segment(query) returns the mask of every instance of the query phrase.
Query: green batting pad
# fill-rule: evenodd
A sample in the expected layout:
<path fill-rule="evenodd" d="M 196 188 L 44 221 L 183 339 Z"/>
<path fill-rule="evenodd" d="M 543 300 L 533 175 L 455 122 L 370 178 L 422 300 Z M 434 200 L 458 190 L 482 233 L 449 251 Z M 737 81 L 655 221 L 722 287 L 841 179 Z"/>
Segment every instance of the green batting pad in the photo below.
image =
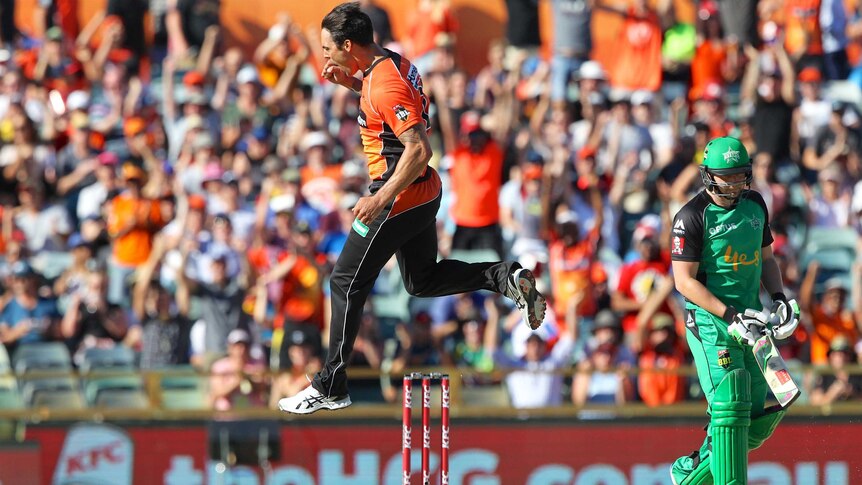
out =
<path fill-rule="evenodd" d="M 689 472 L 684 471 L 677 466 L 679 460 L 673 465 L 671 472 L 674 482 L 678 485 L 713 485 L 713 478 L 710 469 L 711 458 L 708 454 L 706 459 L 701 461 Z"/>
<path fill-rule="evenodd" d="M 714 482 L 726 485 L 746 485 L 747 479 L 748 429 L 751 423 L 750 415 L 751 409 L 750 376 L 747 371 L 739 369 L 730 372 L 722 379 L 716 389 L 711 408 L 712 452 L 711 468 Z"/>
<path fill-rule="evenodd" d="M 787 411 L 778 406 L 768 409 L 766 414 L 752 420 L 749 428 L 748 449 L 753 450 L 758 448 L 770 437 Z"/>
<path fill-rule="evenodd" d="M 708 450 L 702 454 L 703 458 L 694 465 L 695 461 L 691 456 L 682 457 L 673 464 L 672 474 L 676 484 L 681 485 L 713 485 L 713 479 L 711 470 L 712 455 Z M 751 420 L 748 438 L 748 450 L 752 451 L 760 447 L 772 434 L 787 411 L 778 406 L 776 406 L 767 410 L 766 414 Z"/>

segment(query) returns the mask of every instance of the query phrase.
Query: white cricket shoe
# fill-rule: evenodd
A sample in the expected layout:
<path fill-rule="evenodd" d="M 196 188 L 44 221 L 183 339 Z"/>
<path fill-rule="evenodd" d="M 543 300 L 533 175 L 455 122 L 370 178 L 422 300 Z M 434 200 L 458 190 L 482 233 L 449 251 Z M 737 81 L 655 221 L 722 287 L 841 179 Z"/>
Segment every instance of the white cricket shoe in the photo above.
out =
<path fill-rule="evenodd" d="M 519 268 L 511 273 L 507 280 L 506 296 L 514 301 L 518 309 L 521 310 L 524 320 L 531 329 L 535 330 L 541 325 L 544 319 L 546 310 L 546 300 L 536 289 L 535 277 L 530 270 L 523 268 Z"/>
<path fill-rule="evenodd" d="M 279 410 L 297 414 L 311 414 L 321 409 L 336 410 L 342 409 L 351 405 L 352 403 L 348 395 L 333 397 L 325 397 L 317 390 L 313 386 L 309 385 L 308 387 L 291 397 L 281 399 L 278 403 Z"/>

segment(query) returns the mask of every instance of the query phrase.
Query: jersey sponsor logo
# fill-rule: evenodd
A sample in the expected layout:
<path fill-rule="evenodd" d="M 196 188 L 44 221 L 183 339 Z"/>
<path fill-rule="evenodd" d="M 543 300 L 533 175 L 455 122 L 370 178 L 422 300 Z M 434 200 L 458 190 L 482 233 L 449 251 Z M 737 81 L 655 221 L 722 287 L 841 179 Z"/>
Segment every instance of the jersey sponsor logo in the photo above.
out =
<path fill-rule="evenodd" d="M 395 112 L 396 116 L 399 120 L 403 122 L 407 120 L 409 116 L 409 112 L 403 105 L 399 104 L 393 107 L 393 109 Z"/>
<path fill-rule="evenodd" d="M 685 237 L 674 236 L 672 244 L 672 254 L 677 255 L 682 255 L 684 250 L 685 241 Z"/>
<path fill-rule="evenodd" d="M 756 218 L 751 218 L 750 221 L 751 227 L 756 230 L 757 230 L 761 229 L 762 225 L 762 223 L 760 219 Z"/>
<path fill-rule="evenodd" d="M 733 165 L 737 164 L 740 160 L 740 151 L 734 150 L 729 148 L 728 150 L 723 153 L 723 157 L 725 162 L 729 165 Z"/>
<path fill-rule="evenodd" d="M 729 368 L 729 367 L 732 362 L 732 358 L 731 358 L 729 350 L 725 349 L 720 349 L 722 350 L 718 350 L 718 359 L 717 361 L 718 365 L 725 369 Z"/>
<path fill-rule="evenodd" d="M 737 229 L 739 224 L 733 223 L 723 223 L 709 229 L 710 236 L 715 236 L 721 233 L 727 233 Z"/>
<path fill-rule="evenodd" d="M 685 324 L 687 328 L 693 329 L 697 326 L 696 325 L 694 317 L 694 312 L 689 310 L 687 313 L 686 321 Z"/>
<path fill-rule="evenodd" d="M 355 219 L 352 225 L 352 229 L 358 233 L 361 237 L 366 237 L 369 231 L 369 227 L 363 223 L 359 219 Z"/>
<path fill-rule="evenodd" d="M 731 245 L 728 245 L 723 257 L 723 261 L 733 265 L 733 270 L 738 272 L 739 265 L 747 266 L 760 264 L 760 250 L 755 250 L 752 257 L 749 260 L 749 255 L 744 253 L 740 254 L 734 250 Z"/>
<path fill-rule="evenodd" d="M 357 121 L 360 127 L 365 128 L 369 127 L 367 125 L 366 117 L 365 113 L 361 110 L 359 110 L 359 113 L 357 117 Z"/>
<path fill-rule="evenodd" d="M 417 68 L 413 65 L 411 65 L 407 75 L 407 79 L 416 90 L 421 90 L 423 85 L 422 80 Z"/>
<path fill-rule="evenodd" d="M 682 219 L 678 219 L 680 220 L 677 220 L 673 227 L 673 229 L 678 229 L 682 231 L 685 231 L 685 227 Z"/>

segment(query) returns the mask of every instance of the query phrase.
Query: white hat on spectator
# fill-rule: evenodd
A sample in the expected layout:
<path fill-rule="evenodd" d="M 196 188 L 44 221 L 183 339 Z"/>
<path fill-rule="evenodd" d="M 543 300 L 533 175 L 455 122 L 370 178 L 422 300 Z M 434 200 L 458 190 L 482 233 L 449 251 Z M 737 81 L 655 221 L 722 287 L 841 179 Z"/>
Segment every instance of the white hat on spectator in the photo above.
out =
<path fill-rule="evenodd" d="M 545 342 L 553 340 L 560 335 L 560 329 L 552 309 L 548 308 L 543 324 L 537 330 L 531 330 L 527 325 L 517 325 L 513 328 L 510 339 L 511 345 L 511 350 L 514 357 L 520 358 L 525 355 L 528 341 L 535 336 L 540 338 Z"/>
<path fill-rule="evenodd" d="M 66 106 L 69 111 L 82 110 L 87 109 L 90 103 L 90 97 L 88 93 L 81 90 L 77 90 L 70 93 L 67 98 L 66 102 Z"/>
<path fill-rule="evenodd" d="M 609 93 L 609 99 L 612 104 L 623 103 L 627 103 L 632 104 L 632 99 L 631 101 L 632 93 L 626 89 L 620 88 L 612 88 Z"/>
<path fill-rule="evenodd" d="M 579 220 L 578 214 L 572 210 L 568 210 L 557 213 L 555 217 L 555 222 L 560 225 L 570 223 L 577 223 Z"/>
<path fill-rule="evenodd" d="M 290 211 L 294 208 L 295 204 L 295 196 L 292 194 L 284 194 L 272 198 L 270 202 L 270 209 L 276 214 Z"/>
<path fill-rule="evenodd" d="M 649 91 L 643 90 L 639 90 L 632 93 L 631 98 L 631 103 L 633 106 L 644 105 L 651 105 L 653 102 L 653 94 Z"/>
<path fill-rule="evenodd" d="M 305 152 L 315 147 L 327 146 L 329 143 L 329 139 L 325 132 L 321 131 L 313 131 L 304 135 L 301 141 L 300 146 L 301 151 Z"/>
<path fill-rule="evenodd" d="M 183 100 L 183 103 L 186 104 L 198 106 L 206 106 L 209 104 L 209 100 L 205 94 L 198 92 L 190 92 L 192 93 L 187 93 Z"/>
<path fill-rule="evenodd" d="M 580 67 L 578 73 L 578 79 L 599 80 L 607 80 L 606 74 L 601 64 L 596 61 L 591 60 L 583 63 Z"/>
<path fill-rule="evenodd" d="M 238 84 L 257 83 L 259 82 L 259 77 L 257 69 L 251 65 L 246 65 L 238 71 L 236 79 Z"/>
<path fill-rule="evenodd" d="M 201 116 L 196 114 L 193 114 L 186 117 L 185 120 L 186 129 L 188 130 L 204 128 L 205 125 L 204 120 Z"/>
<path fill-rule="evenodd" d="M 248 332 L 242 329 L 237 328 L 233 330 L 228 334 L 227 341 L 228 344 L 232 344 L 243 343 L 248 344 L 251 342 L 251 338 Z"/>
<path fill-rule="evenodd" d="M 862 212 L 862 181 L 856 183 L 853 190 L 853 194 L 851 204 L 851 208 L 853 212 L 857 214 Z"/>
<path fill-rule="evenodd" d="M 339 208 L 346 210 L 351 209 L 356 205 L 360 198 L 358 194 L 352 192 L 348 192 L 343 194 L 339 200 Z"/>
<path fill-rule="evenodd" d="M 358 164 L 353 162 L 347 161 L 342 166 L 342 178 L 364 177 L 364 172 L 362 167 Z"/>

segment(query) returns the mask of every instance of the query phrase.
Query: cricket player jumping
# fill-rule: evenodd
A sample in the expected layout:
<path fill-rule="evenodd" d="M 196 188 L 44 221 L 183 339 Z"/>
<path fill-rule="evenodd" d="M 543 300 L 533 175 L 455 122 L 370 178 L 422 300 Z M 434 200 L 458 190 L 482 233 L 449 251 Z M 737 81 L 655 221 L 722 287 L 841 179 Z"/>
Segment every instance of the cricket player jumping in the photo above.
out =
<path fill-rule="evenodd" d="M 778 340 L 792 335 L 799 322 L 798 304 L 784 296 L 782 278 L 771 247 L 773 240 L 768 222 L 768 212 L 761 195 L 749 188 L 752 181 L 752 167 L 748 153 L 740 141 L 730 137 L 712 139 L 706 146 L 701 174 L 705 188 L 687 203 L 674 218 L 671 237 L 671 255 L 676 288 L 686 299 L 687 340 L 694 358 L 700 383 L 707 398 L 710 420 L 706 438 L 699 450 L 677 459 L 670 471 L 675 485 L 721 484 L 746 485 L 748 451 L 758 448 L 772 433 L 785 412 L 781 407 L 765 410 L 764 405 L 768 385 L 751 348 L 768 332 Z M 761 283 L 772 297 L 772 308 L 767 312 L 762 311 L 759 296 Z"/>

